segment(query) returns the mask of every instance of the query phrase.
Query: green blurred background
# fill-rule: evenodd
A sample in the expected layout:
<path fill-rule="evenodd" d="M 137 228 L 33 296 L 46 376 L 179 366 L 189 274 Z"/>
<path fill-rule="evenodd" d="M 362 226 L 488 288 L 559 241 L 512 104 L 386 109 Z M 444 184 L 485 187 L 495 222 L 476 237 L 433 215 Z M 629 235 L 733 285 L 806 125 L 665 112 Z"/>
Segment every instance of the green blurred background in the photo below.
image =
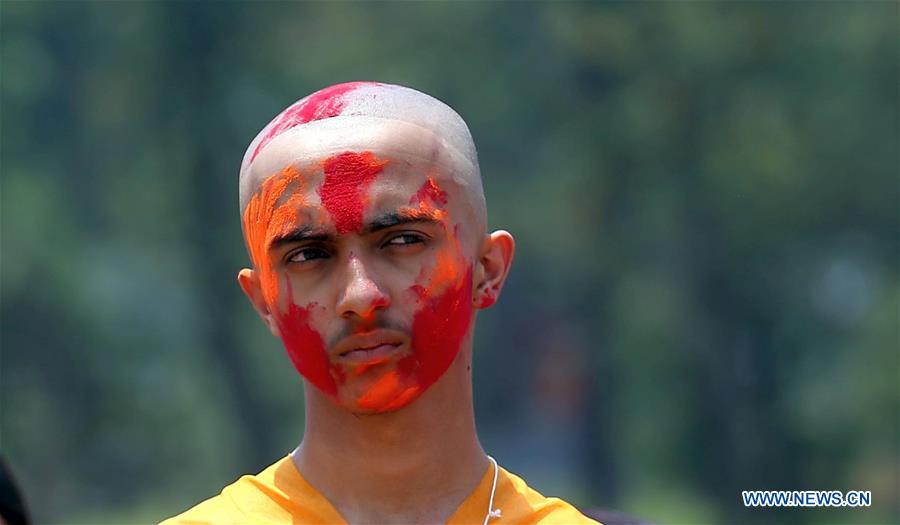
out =
<path fill-rule="evenodd" d="M 235 283 L 236 270 L 247 264 L 238 221 L 237 176 L 242 153 L 256 132 L 287 104 L 321 87 L 346 80 L 376 80 L 413 86 L 446 101 L 468 120 L 479 150 L 492 227 L 509 229 L 518 239 L 517 259 L 500 303 L 479 317 L 474 374 L 477 418 L 485 449 L 539 489 L 583 505 L 613 508 L 663 523 L 897 523 L 900 519 L 900 363 L 898 359 L 898 4 L 894 2 L 588 3 L 301 3 L 25 2 L 0 2 L 2 205 L 0 443 L 39 523 L 146 523 L 171 515 L 213 494 L 242 473 L 257 472 L 292 449 L 302 436 L 302 384 L 277 341 L 266 332 Z M 743 509 L 741 489 L 872 490 L 873 506 L 867 509 Z"/>

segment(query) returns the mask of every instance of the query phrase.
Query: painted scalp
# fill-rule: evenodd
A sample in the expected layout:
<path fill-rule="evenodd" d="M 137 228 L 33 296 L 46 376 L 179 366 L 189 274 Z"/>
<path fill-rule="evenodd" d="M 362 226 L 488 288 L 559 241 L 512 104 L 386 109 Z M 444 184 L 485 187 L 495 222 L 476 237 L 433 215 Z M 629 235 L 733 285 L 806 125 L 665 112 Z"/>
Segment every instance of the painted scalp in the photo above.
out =
<path fill-rule="evenodd" d="M 286 108 L 258 133 L 247 149 L 240 169 L 240 201 L 242 210 L 256 189 L 247 176 L 255 160 L 273 140 L 284 133 L 312 122 L 337 117 L 366 117 L 398 120 L 417 125 L 432 131 L 442 139 L 446 147 L 454 149 L 471 162 L 474 180 L 480 190 L 481 185 L 476 150 L 469 130 L 463 119 L 448 105 L 422 92 L 402 86 L 375 82 L 349 82 L 330 86 L 304 97 Z"/>

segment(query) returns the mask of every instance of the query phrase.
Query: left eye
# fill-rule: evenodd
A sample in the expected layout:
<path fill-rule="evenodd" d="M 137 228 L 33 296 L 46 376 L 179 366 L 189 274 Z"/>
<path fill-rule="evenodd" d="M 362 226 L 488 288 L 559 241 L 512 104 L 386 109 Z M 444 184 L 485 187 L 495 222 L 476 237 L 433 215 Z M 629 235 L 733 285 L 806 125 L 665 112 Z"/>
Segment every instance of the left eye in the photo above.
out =
<path fill-rule="evenodd" d="M 424 239 L 420 236 L 413 234 L 401 234 L 392 238 L 385 243 L 386 246 L 405 246 L 424 242 Z"/>
<path fill-rule="evenodd" d="M 319 248 L 311 247 L 307 247 L 296 251 L 289 255 L 288 262 L 293 263 L 307 263 L 317 259 L 323 259 L 328 257 L 328 253 Z"/>

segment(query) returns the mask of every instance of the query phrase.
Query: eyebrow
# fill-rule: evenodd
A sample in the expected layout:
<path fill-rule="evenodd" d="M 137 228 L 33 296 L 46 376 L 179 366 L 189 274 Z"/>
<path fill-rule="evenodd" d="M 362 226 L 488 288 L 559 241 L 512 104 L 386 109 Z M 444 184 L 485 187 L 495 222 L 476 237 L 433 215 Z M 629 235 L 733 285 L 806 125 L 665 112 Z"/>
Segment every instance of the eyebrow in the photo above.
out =
<path fill-rule="evenodd" d="M 442 224 L 438 214 L 412 209 L 401 209 L 375 217 L 363 230 L 362 234 L 370 234 L 399 225 L 421 223 Z M 269 242 L 269 249 L 276 249 L 286 244 L 308 241 L 328 241 L 334 238 L 333 234 L 321 229 L 314 228 L 308 225 L 304 225 L 277 235 Z"/>
<path fill-rule="evenodd" d="M 325 231 L 308 226 L 302 226 L 277 235 L 272 238 L 269 244 L 269 249 L 274 249 L 286 244 L 307 241 L 325 241 L 331 239 L 332 235 Z"/>
<path fill-rule="evenodd" d="M 417 223 L 425 223 L 440 224 L 441 220 L 437 214 L 413 209 L 401 209 L 396 211 L 384 214 L 372 220 L 364 230 L 364 233 L 372 233 L 398 225 Z"/>

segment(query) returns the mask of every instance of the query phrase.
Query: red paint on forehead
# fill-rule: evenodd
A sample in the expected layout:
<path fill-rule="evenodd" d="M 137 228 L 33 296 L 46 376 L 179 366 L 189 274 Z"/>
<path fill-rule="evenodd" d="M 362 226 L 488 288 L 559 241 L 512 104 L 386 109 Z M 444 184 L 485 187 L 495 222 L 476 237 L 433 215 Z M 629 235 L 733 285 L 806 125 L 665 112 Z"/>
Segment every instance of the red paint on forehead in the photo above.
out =
<path fill-rule="evenodd" d="M 298 125 L 310 122 L 339 116 L 343 111 L 345 103 L 344 96 L 348 93 L 362 86 L 373 86 L 381 84 L 374 82 L 349 82 L 331 86 L 318 91 L 300 100 L 283 111 L 270 122 L 265 133 L 251 155 L 250 162 L 254 160 L 265 145 L 282 133 Z"/>
<path fill-rule="evenodd" d="M 381 173 L 387 161 L 379 159 L 371 152 L 356 153 L 352 152 L 345 152 L 326 159 L 324 166 L 325 179 L 319 192 L 323 205 L 330 214 L 339 234 L 361 230 L 365 201 L 365 192 L 377 174 Z"/>
<path fill-rule="evenodd" d="M 428 177 L 425 182 L 410 200 L 410 205 L 424 203 L 430 201 L 439 206 L 446 205 L 448 201 L 446 192 L 441 189 L 436 183 L 432 177 Z"/>

